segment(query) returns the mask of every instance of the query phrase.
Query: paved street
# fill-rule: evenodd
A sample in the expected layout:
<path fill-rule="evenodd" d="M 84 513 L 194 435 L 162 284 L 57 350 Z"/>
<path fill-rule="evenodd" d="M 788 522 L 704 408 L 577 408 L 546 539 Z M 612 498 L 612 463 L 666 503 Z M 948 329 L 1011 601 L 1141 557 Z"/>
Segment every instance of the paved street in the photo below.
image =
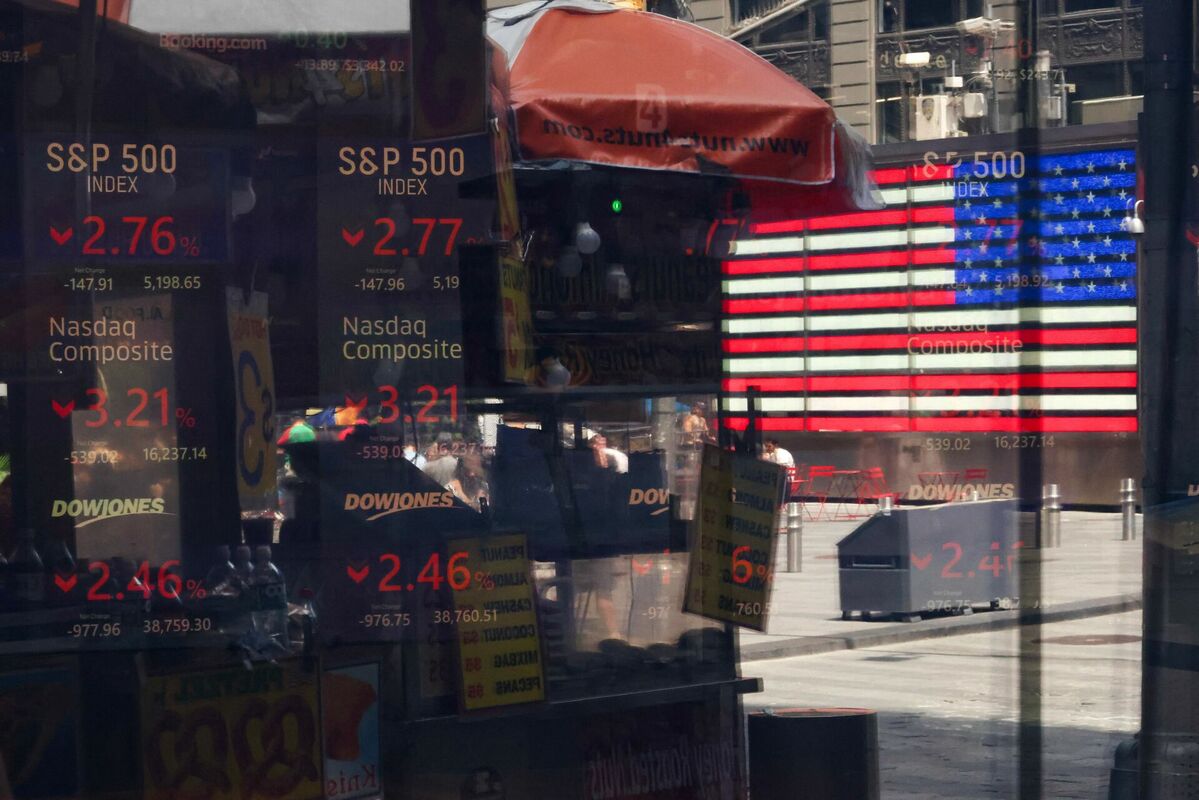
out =
<path fill-rule="evenodd" d="M 1020 639 L 1041 638 L 1042 713 L 1044 742 L 1044 796 L 1045 800 L 1105 799 L 1114 747 L 1138 728 L 1140 687 L 1140 612 L 1131 612 L 1019 629 L 986 632 L 874 648 L 744 663 L 744 676 L 765 678 L 765 692 L 745 697 L 747 712 L 766 707 L 865 707 L 879 711 L 880 770 L 884 800 L 1011 798 L 1017 797 L 1018 754 L 1016 734 Z"/>
<path fill-rule="evenodd" d="M 837 543 L 862 521 L 805 521 L 803 536 L 803 573 L 785 573 L 786 536 L 780 536 L 768 631 L 763 634 L 747 631 L 741 633 L 742 656 L 746 659 L 774 656 L 773 649 L 816 645 L 815 637 L 843 638 L 866 632 L 877 634 L 883 627 L 905 626 L 901 623 L 841 619 L 838 589 Z M 1062 547 L 1041 551 L 1043 570 L 1043 609 L 1067 606 L 1083 611 L 1105 599 L 1121 598 L 1139 600 L 1141 588 L 1141 520 L 1138 516 L 1138 540 L 1120 541 L 1120 515 L 1115 513 L 1067 512 L 1062 513 Z M 975 614 L 974 623 L 982 626 L 991 614 Z"/>

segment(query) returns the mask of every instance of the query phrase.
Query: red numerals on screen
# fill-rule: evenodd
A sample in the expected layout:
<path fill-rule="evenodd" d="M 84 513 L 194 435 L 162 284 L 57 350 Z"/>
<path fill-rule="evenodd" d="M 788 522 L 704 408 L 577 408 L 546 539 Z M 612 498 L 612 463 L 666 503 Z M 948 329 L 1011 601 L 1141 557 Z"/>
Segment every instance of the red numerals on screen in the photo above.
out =
<path fill-rule="evenodd" d="M 165 598 L 198 600 L 207 597 L 207 592 L 200 580 L 184 578 L 177 573 L 181 563 L 177 560 L 168 560 L 155 570 L 147 560 L 138 564 L 131 574 L 115 575 L 111 565 L 103 561 L 93 561 L 88 564 L 88 571 L 93 580 L 86 594 L 87 600 L 99 602 L 130 599 L 149 599 L 155 594 Z M 67 576 L 55 574 L 55 586 L 65 594 L 73 591 L 77 582 L 75 574 Z M 88 501 L 71 501 L 83 504 L 85 512 Z M 151 507 L 146 513 L 155 513 Z"/>
<path fill-rule="evenodd" d="M 48 225 L 48 233 L 53 244 L 59 248 L 68 248 L 87 256 L 161 257 L 177 256 L 195 257 L 200 255 L 200 241 L 198 236 L 175 234 L 175 217 L 124 216 L 117 219 L 108 219 L 94 214 L 83 218 L 77 232 L 74 225 Z"/>
<path fill-rule="evenodd" d="M 376 388 L 381 397 L 379 402 L 380 414 L 379 422 L 383 424 L 391 424 L 400 420 L 402 415 L 403 422 L 438 423 L 442 421 L 442 415 L 430 413 L 438 403 L 445 401 L 448 413 L 444 418 L 452 423 L 458 420 L 458 390 L 456 386 L 450 386 L 439 389 L 431 385 L 421 385 L 416 389 L 417 399 L 413 402 L 417 407 L 415 415 L 403 413 L 400 407 L 400 395 L 397 387 L 384 385 Z"/>
<path fill-rule="evenodd" d="M 373 235 L 368 241 L 365 235 L 366 227 L 343 226 L 341 230 L 342 239 L 348 247 L 354 249 L 365 243 L 369 246 L 373 240 L 371 252 L 377 256 L 391 257 L 398 256 L 452 255 L 463 222 L 463 218 L 412 218 L 410 230 L 401 233 L 396 220 L 388 217 L 378 217 L 370 225 Z"/>
<path fill-rule="evenodd" d="M 56 399 L 51 399 L 51 409 L 64 420 L 77 411 L 89 415 L 82 421 L 87 428 L 99 428 L 107 426 L 137 428 L 166 427 L 173 423 L 182 428 L 195 428 L 196 420 L 191 409 L 179 407 L 172 412 L 169 392 L 167 388 L 152 390 L 139 387 L 129 388 L 124 394 L 124 401 L 118 404 L 112 402 L 109 391 L 99 387 L 91 387 L 86 390 L 87 403 L 77 409 L 75 399 L 61 402 Z"/>
<path fill-rule="evenodd" d="M 436 591 L 446 584 L 455 591 L 467 590 L 473 583 L 478 588 L 487 589 L 494 588 L 494 579 L 484 571 L 472 572 L 465 563 L 469 554 L 462 550 L 450 555 L 444 566 L 440 554 L 431 554 L 419 571 L 414 582 L 405 582 L 399 578 L 402 566 L 401 557 L 392 553 L 381 554 L 378 559 L 382 570 L 377 586 L 378 591 L 382 593 L 413 591 L 424 583 Z M 371 573 L 370 564 L 356 566 L 351 563 L 346 566 L 346 574 L 354 584 L 362 584 Z"/>
<path fill-rule="evenodd" d="M 733 582 L 742 585 L 750 583 L 756 577 L 759 582 L 770 583 L 773 579 L 773 570 L 762 563 L 755 564 L 749 559 L 753 549 L 747 544 L 734 549 L 731 555 L 730 574 Z"/>
<path fill-rule="evenodd" d="M 963 566 L 964 551 L 962 545 L 954 540 L 941 544 L 941 550 L 945 555 L 945 560 L 940 569 L 940 577 L 947 579 L 970 578 L 987 573 L 998 578 L 1005 570 L 1011 571 L 1019 558 L 1018 550 L 1025 546 L 1021 540 L 1014 543 L 1009 553 L 1002 558 L 1000 552 L 1002 548 L 1000 542 L 992 542 L 989 551 L 981 556 L 974 568 L 968 568 L 974 558 L 965 558 L 965 572 Z M 910 553 L 910 564 L 917 570 L 921 571 L 930 567 L 934 553 L 922 554 Z"/>
<path fill-rule="evenodd" d="M 962 577 L 961 571 L 954 571 L 953 568 L 961 559 L 962 555 L 962 549 L 959 543 L 953 542 L 947 542 L 942 545 L 942 550 L 951 551 L 953 554 L 949 561 L 941 570 L 941 577 L 946 578 L 958 578 Z"/>

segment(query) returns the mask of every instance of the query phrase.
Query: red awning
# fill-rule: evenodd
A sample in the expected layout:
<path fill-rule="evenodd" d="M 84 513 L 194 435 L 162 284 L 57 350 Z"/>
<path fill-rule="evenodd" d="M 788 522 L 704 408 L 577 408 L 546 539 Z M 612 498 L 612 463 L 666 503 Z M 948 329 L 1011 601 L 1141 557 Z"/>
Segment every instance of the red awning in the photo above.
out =
<path fill-rule="evenodd" d="M 822 195 L 849 197 L 842 207 L 869 207 L 868 151 L 864 141 L 839 124 L 832 108 L 811 91 L 741 45 L 698 26 L 659 15 L 618 8 L 596 0 L 534 2 L 491 12 L 488 34 L 506 53 L 509 72 L 508 102 L 516 121 L 520 154 L 527 161 L 563 159 L 614 166 L 683 172 L 719 172 L 749 180 L 828 188 Z"/>

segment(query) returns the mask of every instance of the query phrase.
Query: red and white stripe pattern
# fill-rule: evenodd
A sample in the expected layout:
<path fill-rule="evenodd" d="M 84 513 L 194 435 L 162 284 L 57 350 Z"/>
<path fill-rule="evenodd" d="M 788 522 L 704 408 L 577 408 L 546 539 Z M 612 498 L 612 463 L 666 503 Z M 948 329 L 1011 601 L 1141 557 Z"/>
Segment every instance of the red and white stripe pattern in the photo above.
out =
<path fill-rule="evenodd" d="M 819 218 L 749 221 L 724 264 L 724 403 L 731 427 L 744 427 L 749 387 L 758 387 L 764 430 L 972 432 L 1111 432 L 1136 430 L 1136 338 L 1135 243 L 1122 222 L 1135 189 L 1134 153 L 1127 150 L 1090 150 L 1030 158 L 1018 179 L 973 174 L 971 164 L 880 169 L 875 174 L 886 203 L 885 210 Z M 1035 205 L 1025 195 L 1033 180 L 1039 192 Z"/>

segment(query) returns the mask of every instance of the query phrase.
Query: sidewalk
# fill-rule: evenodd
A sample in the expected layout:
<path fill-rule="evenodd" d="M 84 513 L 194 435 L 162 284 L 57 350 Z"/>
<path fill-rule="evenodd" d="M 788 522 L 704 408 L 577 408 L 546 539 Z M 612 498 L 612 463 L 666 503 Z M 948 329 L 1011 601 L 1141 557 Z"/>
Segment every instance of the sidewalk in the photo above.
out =
<path fill-rule="evenodd" d="M 1142 570 L 1141 547 L 1142 523 L 1137 517 L 1137 540 L 1121 542 L 1121 516 L 1117 513 L 1062 512 L 1061 547 L 1043 550 L 1043 608 L 1029 620 L 1029 611 L 980 611 L 964 616 L 939 615 L 912 623 L 881 621 L 842 620 L 839 604 L 836 543 L 860 524 L 861 520 L 844 522 L 804 521 L 802 573 L 786 573 L 786 536 L 780 536 L 769 624 L 766 633 L 741 630 L 740 651 L 742 662 L 853 649 L 1017 626 L 1023 613 L 1026 621 L 1052 622 L 1140 609 Z"/>

